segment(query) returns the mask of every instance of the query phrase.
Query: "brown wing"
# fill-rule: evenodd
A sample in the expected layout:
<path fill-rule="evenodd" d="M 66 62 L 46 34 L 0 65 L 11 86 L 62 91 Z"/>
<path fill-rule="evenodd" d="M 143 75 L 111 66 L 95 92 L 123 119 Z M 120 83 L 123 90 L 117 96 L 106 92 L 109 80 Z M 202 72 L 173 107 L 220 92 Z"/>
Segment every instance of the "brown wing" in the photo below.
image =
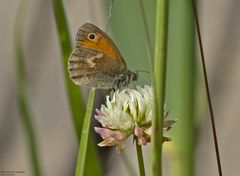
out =
<path fill-rule="evenodd" d="M 84 23 L 86 24 L 82 25 L 80 29 L 78 30 L 75 42 L 75 47 L 78 48 L 85 48 L 94 49 L 119 63 L 126 65 L 126 64 L 118 49 L 112 40 L 107 36 L 108 35 L 94 25 L 89 23 Z M 91 38 L 92 35 L 95 38 Z"/>
<path fill-rule="evenodd" d="M 76 48 L 72 53 L 69 59 L 68 65 L 69 73 L 70 71 L 70 76 L 74 83 L 78 85 L 86 85 L 99 88 L 111 88 L 118 77 L 125 72 L 127 68 L 126 67 L 125 65 L 118 62 L 107 56 L 103 53 L 97 51 L 97 50 L 82 48 Z"/>

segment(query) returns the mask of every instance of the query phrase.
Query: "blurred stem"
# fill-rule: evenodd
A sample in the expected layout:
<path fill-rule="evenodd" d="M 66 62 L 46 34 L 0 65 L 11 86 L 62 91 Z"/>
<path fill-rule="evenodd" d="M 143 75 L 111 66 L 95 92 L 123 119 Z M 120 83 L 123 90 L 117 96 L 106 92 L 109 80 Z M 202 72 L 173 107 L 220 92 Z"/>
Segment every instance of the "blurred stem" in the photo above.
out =
<path fill-rule="evenodd" d="M 173 158 L 170 158 L 171 162 L 169 170 L 172 172 L 171 176 L 194 176 L 194 138 L 197 136 L 194 136 L 194 120 L 193 116 L 194 108 L 194 97 L 196 64 L 194 59 L 195 55 L 195 41 L 194 22 L 192 12 L 191 0 L 172 0 L 170 3 L 169 19 L 168 60 L 167 97 L 167 104 L 171 110 L 171 116 L 178 118 L 178 122 L 179 122 L 171 132 L 173 136 L 173 142 L 172 142 L 175 155 Z"/>
<path fill-rule="evenodd" d="M 64 8 L 61 0 L 52 0 L 56 24 L 57 24 L 58 35 L 60 42 L 62 55 L 63 57 L 62 61 L 63 61 L 64 72 L 65 82 L 67 90 L 69 101 L 69 105 L 71 112 L 72 119 L 75 126 L 75 130 L 77 135 L 77 139 L 80 141 L 81 140 L 80 135 L 82 131 L 83 125 L 85 106 L 84 108 L 83 98 L 80 90 L 79 87 L 73 84 L 69 77 L 68 64 L 68 59 L 72 50 L 72 47 L 67 22 L 65 15 Z M 85 174 L 88 175 L 96 175 L 94 176 L 101 175 L 101 172 L 102 173 L 98 155 L 96 149 L 95 145 L 96 146 L 95 142 L 93 138 L 89 138 L 89 143 L 87 152 L 86 165 L 87 169 Z"/>
<path fill-rule="evenodd" d="M 142 151 L 142 149 L 141 144 L 140 146 L 136 140 L 135 142 L 136 148 L 138 161 L 139 169 L 140 176 L 145 176 L 145 172 L 144 161 Z"/>
<path fill-rule="evenodd" d="M 21 0 L 17 10 L 17 12 L 14 30 L 15 38 L 14 36 L 15 42 L 14 40 L 15 48 L 15 54 L 17 74 L 17 79 L 18 87 L 17 94 L 18 102 L 22 119 L 27 137 L 29 150 L 30 150 L 29 155 L 31 158 L 31 162 L 33 170 L 33 175 L 38 176 L 42 175 L 41 173 L 37 151 L 36 136 L 35 138 L 33 123 L 32 125 L 32 120 L 26 94 L 27 90 L 26 89 L 26 80 L 25 76 L 24 59 L 22 45 L 22 39 L 24 23 L 30 2 L 29 0 Z"/>
<path fill-rule="evenodd" d="M 196 24 L 198 39 L 200 51 L 201 57 L 202 66 L 204 79 L 205 86 L 207 97 L 210 114 L 210 117 L 212 129 L 214 141 L 214 145 L 215 149 L 217 162 L 218 168 L 219 176 L 222 176 L 222 169 L 220 157 L 218 144 L 217 133 L 215 124 L 215 120 L 213 108 L 211 97 L 207 72 L 204 53 L 203 47 L 201 34 L 199 21 L 198 16 L 198 14 L 195 0 L 192 0 L 192 2 L 193 12 Z"/>
<path fill-rule="evenodd" d="M 167 38 L 168 16 L 168 0 L 157 0 L 156 19 L 155 51 L 154 62 L 154 91 L 154 114 L 152 122 L 152 129 L 150 159 L 150 176 L 162 176 L 162 160 L 161 156 L 162 152 L 163 134 L 163 121 L 165 90 L 166 63 L 167 47 Z"/>
<path fill-rule="evenodd" d="M 139 0 L 139 3 L 141 12 L 144 25 L 144 27 L 146 35 L 146 39 L 147 43 L 148 51 L 150 58 L 148 59 L 149 61 L 149 65 L 151 69 L 150 68 L 151 76 L 152 78 L 153 76 L 153 72 L 152 74 L 153 68 L 153 62 L 152 64 L 153 56 L 153 52 L 151 44 L 150 33 L 148 27 L 147 20 L 144 8 L 143 0 Z"/>
<path fill-rule="evenodd" d="M 88 100 L 85 117 L 84 118 L 84 122 L 82 131 L 81 135 L 81 139 L 80 143 L 78 156 L 76 169 L 75 176 L 84 176 L 85 172 L 85 168 L 87 152 L 89 135 L 90 130 L 90 126 L 92 114 L 93 107 L 95 94 L 95 89 L 91 87 L 89 95 Z M 94 167 L 93 169 L 95 169 Z"/>
<path fill-rule="evenodd" d="M 61 52 L 62 50 L 64 73 L 66 86 L 69 100 L 69 103 L 75 128 L 78 139 L 80 139 L 80 135 L 82 127 L 85 108 L 84 106 L 83 99 L 80 89 L 75 85 L 73 83 L 69 78 L 68 63 L 68 59 L 72 50 L 72 46 L 66 18 L 62 2 L 61 0 L 53 0 L 53 5 L 56 23 L 60 42 L 61 46 Z"/>

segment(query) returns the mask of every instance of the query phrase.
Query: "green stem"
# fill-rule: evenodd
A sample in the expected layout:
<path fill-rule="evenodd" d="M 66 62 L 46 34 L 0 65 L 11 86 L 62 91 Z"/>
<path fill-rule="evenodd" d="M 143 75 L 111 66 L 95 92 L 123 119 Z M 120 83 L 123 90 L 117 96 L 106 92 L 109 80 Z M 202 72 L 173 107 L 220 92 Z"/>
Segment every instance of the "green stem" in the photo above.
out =
<path fill-rule="evenodd" d="M 139 170 L 140 176 L 145 176 L 145 171 L 144 162 L 143 158 L 142 149 L 141 145 L 138 144 L 136 140 L 135 142 L 136 147 L 138 162 L 139 166 Z"/>
<path fill-rule="evenodd" d="M 53 6 L 56 24 L 57 24 L 57 28 L 59 37 L 62 55 L 63 56 L 62 60 L 63 64 L 65 81 L 69 100 L 70 107 L 72 115 L 72 118 L 75 126 L 75 130 L 77 135 L 77 139 L 80 139 L 80 136 L 83 122 L 83 118 L 85 109 L 81 92 L 77 86 L 73 84 L 73 82 L 69 78 L 68 63 L 68 59 L 72 50 L 72 46 L 69 32 L 67 22 L 65 15 L 64 8 L 61 0 L 53 0 Z"/>
<path fill-rule="evenodd" d="M 27 92 L 22 90 L 21 89 L 21 93 L 18 96 L 18 101 L 23 124 L 24 124 L 25 131 L 27 138 L 28 142 L 28 146 L 29 150 L 30 150 L 29 155 L 31 158 L 31 163 L 33 170 L 34 176 L 42 176 L 41 171 L 38 156 L 36 140 L 34 129 L 32 121 L 32 117 L 30 113 L 28 103 L 24 92 Z"/>
<path fill-rule="evenodd" d="M 55 19 L 57 26 L 58 34 L 60 42 L 61 50 L 63 58 L 62 59 L 64 70 L 65 83 L 68 95 L 69 101 L 69 106 L 74 125 L 75 125 L 75 130 L 77 135 L 77 139 L 80 141 L 81 140 L 80 135 L 83 127 L 83 123 L 85 108 L 83 101 L 83 98 L 80 90 L 78 86 L 75 85 L 69 77 L 68 64 L 68 59 L 72 50 L 72 47 L 67 22 L 65 15 L 63 4 L 61 0 L 52 0 L 53 4 Z M 95 142 L 92 137 L 89 140 L 89 145 L 87 157 L 87 172 L 84 174 L 91 175 L 101 175 L 102 171 L 101 170 L 99 159 L 96 151 Z M 96 169 L 92 169 L 93 166 Z"/>
<path fill-rule="evenodd" d="M 169 168 L 169 176 L 194 176 L 194 158 L 195 146 L 194 144 L 196 139 L 194 118 L 195 100 L 195 84 L 196 76 L 195 41 L 195 32 L 191 1 L 187 0 L 171 0 L 169 3 L 169 21 L 168 56 L 167 67 L 168 65 L 167 81 L 167 90 L 166 94 L 168 105 L 171 109 L 171 116 L 179 118 L 180 123 L 178 123 L 170 133 L 173 139 L 172 145 L 174 149 L 174 156 L 171 152 L 170 156 L 171 164 Z"/>
<path fill-rule="evenodd" d="M 154 114 L 152 122 L 152 130 L 151 143 L 150 166 L 150 176 L 162 176 L 162 161 L 161 156 L 162 152 L 163 134 L 162 130 L 163 126 L 163 121 L 165 90 L 166 65 L 167 45 L 167 37 L 168 15 L 168 0 L 157 0 L 156 23 L 156 35 L 155 46 L 154 67 L 155 65 L 154 72 L 154 110 Z"/>
<path fill-rule="evenodd" d="M 29 151 L 30 149 L 29 155 L 31 158 L 31 162 L 34 176 L 38 176 L 42 175 L 41 172 L 38 156 L 37 151 L 36 137 L 35 137 L 33 124 L 32 122 L 32 118 L 29 107 L 26 94 L 27 90 L 26 89 L 26 81 L 25 76 L 24 59 L 22 47 L 22 38 L 24 23 L 25 18 L 28 11 L 27 9 L 28 9 L 30 2 L 29 0 L 21 0 L 20 3 L 18 7 L 15 24 L 14 33 L 15 34 L 14 39 L 15 57 L 16 61 L 17 77 L 18 88 L 17 93 L 18 102 L 20 111 L 26 134 L 28 143 Z"/>
<path fill-rule="evenodd" d="M 85 172 L 85 168 L 86 162 L 87 151 L 89 136 L 91 119 L 92 115 L 92 111 L 94 102 L 95 92 L 95 88 L 91 88 L 90 91 L 87 106 L 85 115 L 84 120 L 83 127 L 81 135 L 81 139 L 79 149 L 77 163 L 75 174 L 75 176 L 84 176 Z"/>

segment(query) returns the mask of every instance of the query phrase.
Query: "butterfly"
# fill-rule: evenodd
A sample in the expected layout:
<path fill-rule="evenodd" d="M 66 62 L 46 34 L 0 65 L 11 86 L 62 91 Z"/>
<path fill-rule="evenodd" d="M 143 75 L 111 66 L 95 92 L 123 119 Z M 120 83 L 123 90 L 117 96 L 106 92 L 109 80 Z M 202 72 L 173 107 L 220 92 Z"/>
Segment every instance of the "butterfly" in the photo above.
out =
<path fill-rule="evenodd" d="M 97 88 L 106 89 L 112 89 L 116 90 L 118 89 L 122 89 L 128 86 L 132 81 L 136 81 L 138 78 L 138 73 L 129 70 L 120 52 L 114 43 L 107 34 L 94 25 L 89 23 L 85 23 L 85 24 L 81 26 L 77 33 L 75 41 L 75 45 L 73 50 L 68 61 L 68 68 L 72 81 L 77 85 L 84 85 Z"/>

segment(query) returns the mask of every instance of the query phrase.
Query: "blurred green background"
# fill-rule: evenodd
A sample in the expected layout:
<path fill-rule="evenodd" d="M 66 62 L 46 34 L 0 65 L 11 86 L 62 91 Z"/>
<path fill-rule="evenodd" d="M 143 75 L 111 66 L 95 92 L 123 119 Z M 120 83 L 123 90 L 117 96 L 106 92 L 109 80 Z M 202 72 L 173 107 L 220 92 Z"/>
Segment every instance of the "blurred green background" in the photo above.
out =
<path fill-rule="evenodd" d="M 23 54 L 25 70 L 26 95 L 32 119 L 41 171 L 42 175 L 57 176 L 74 175 L 78 146 L 78 142 L 72 122 L 64 80 L 61 51 L 55 21 L 52 2 L 45 0 L 29 1 L 29 5 L 26 10 L 26 15 L 23 25 L 23 32 L 21 44 Z M 193 22 L 190 1 L 182 0 L 171 0 L 169 12 L 168 51 L 166 101 L 167 108 L 170 112 L 169 118 L 178 119 L 178 123 L 174 127 L 172 131 L 165 135 L 172 138 L 173 142 L 164 145 L 164 175 L 188 175 L 207 176 L 217 175 L 217 168 L 208 112 L 202 78 L 202 74 L 198 56 L 198 49 L 195 42 Z M 204 0 L 199 5 L 200 19 L 207 66 L 210 82 L 210 88 L 213 100 L 213 105 L 215 112 L 220 151 L 224 175 L 237 175 L 239 160 L 238 156 L 240 144 L 237 139 L 239 131 L 238 126 L 239 120 L 238 115 L 240 99 L 239 90 L 239 68 L 240 44 L 239 31 L 240 3 L 233 0 L 208 1 Z M 19 87 L 15 61 L 14 38 L 14 24 L 18 7 L 20 0 L 0 1 L 0 35 L 2 43 L 0 49 L 1 60 L 0 69 L 0 163 L 0 170 L 19 170 L 24 171 L 26 175 L 33 175 L 26 134 L 18 106 L 17 99 L 17 91 Z M 113 6 L 112 16 L 108 33 L 117 45 L 131 70 L 149 70 L 149 56 L 145 31 L 139 1 L 115 0 Z M 88 0 L 74 0 L 68 1 L 64 0 L 64 7 L 73 44 L 77 29 L 85 22 L 91 22 L 103 29 L 105 29 L 110 1 Z M 128 175 L 127 170 L 121 156 L 111 149 L 100 149 L 96 145 L 96 150 L 100 153 L 101 165 L 103 169 L 103 175 Z M 143 0 L 151 39 L 152 46 L 154 45 L 155 25 L 155 1 L 149 1 Z M 137 174 L 137 160 L 134 147 L 130 138 L 124 153 Z M 151 84 L 150 74 L 141 73 L 138 85 Z M 146 168 L 148 171 L 149 151 L 149 145 L 143 148 Z M 104 102 L 102 95 L 98 94 L 95 107 L 100 107 L 100 102 Z M 87 97 L 87 88 L 82 88 L 83 96 Z"/>

